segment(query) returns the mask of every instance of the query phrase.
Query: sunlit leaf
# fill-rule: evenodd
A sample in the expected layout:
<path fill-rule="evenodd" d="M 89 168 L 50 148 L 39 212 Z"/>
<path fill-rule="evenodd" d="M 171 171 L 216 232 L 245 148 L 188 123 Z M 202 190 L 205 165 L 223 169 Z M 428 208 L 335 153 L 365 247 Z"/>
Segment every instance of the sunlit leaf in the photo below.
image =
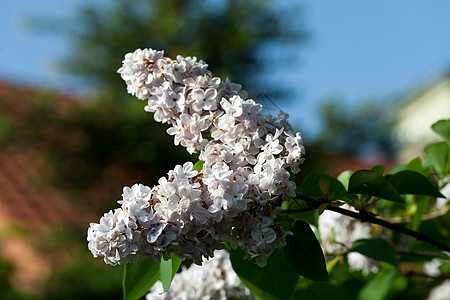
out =
<path fill-rule="evenodd" d="M 291 266 L 286 257 L 282 249 L 277 248 L 268 259 L 267 265 L 264 267 L 258 267 L 253 260 L 244 260 L 244 252 L 239 249 L 230 251 L 230 258 L 233 268 L 245 286 L 260 299 L 267 299 L 271 300 L 280 299 L 290 299 L 293 293 L 299 277 L 295 270 Z"/>
<path fill-rule="evenodd" d="M 180 266 L 182 261 L 181 259 L 177 257 L 176 257 L 172 252 L 170 260 L 165 260 L 161 257 L 160 270 L 161 278 L 161 282 L 163 286 L 164 292 L 168 291 L 170 287 L 172 281 Z"/>
<path fill-rule="evenodd" d="M 418 199 L 416 204 L 417 206 L 416 211 L 413 216 L 413 218 L 411 222 L 411 229 L 413 230 L 417 230 L 419 227 L 422 221 L 422 217 L 426 209 L 428 203 L 428 199 L 424 197 L 422 197 Z"/>
<path fill-rule="evenodd" d="M 199 172 L 201 171 L 203 167 L 204 161 L 200 160 L 194 164 L 193 169 L 194 170 L 198 171 Z"/>
<path fill-rule="evenodd" d="M 411 171 L 402 171 L 389 177 L 389 182 L 396 188 L 398 192 L 402 194 L 406 194 L 425 195 L 435 197 L 444 197 L 439 191 L 426 177 L 421 174 L 417 172 Z"/>
<path fill-rule="evenodd" d="M 299 220 L 295 222 L 293 229 L 293 236 L 288 236 L 286 239 L 288 245 L 284 247 L 284 251 L 288 260 L 297 272 L 301 275 L 311 280 L 328 281 L 329 277 L 327 272 L 325 260 L 321 247 L 314 233 L 309 225 L 305 222 Z"/>
<path fill-rule="evenodd" d="M 340 256 L 335 256 L 333 259 L 326 262 L 327 270 L 328 273 L 330 273 L 336 265 L 339 261 L 340 262 L 342 257 Z"/>
<path fill-rule="evenodd" d="M 440 120 L 437 122 L 433 124 L 431 128 L 445 140 L 450 143 L 450 119 L 446 119 L 448 120 Z"/>
<path fill-rule="evenodd" d="M 349 180 L 354 171 L 348 170 L 344 171 L 336 178 L 343 184 L 343 185 L 346 190 L 348 190 L 348 188 Z"/>
<path fill-rule="evenodd" d="M 436 142 L 438 143 L 433 143 L 426 146 L 424 150 L 429 160 L 429 164 L 431 164 L 435 168 L 437 172 L 441 173 L 442 172 L 446 169 L 448 161 L 449 153 L 449 147 L 447 143 L 445 142 Z"/>
<path fill-rule="evenodd" d="M 374 278 L 369 281 L 361 290 L 358 296 L 358 300 L 380 300 L 384 299 L 388 292 L 397 273 L 397 270 L 390 270 L 387 274 L 383 273 L 377 273 Z"/>
<path fill-rule="evenodd" d="M 404 170 L 408 170 L 417 172 L 425 176 L 427 175 L 427 172 L 425 168 L 423 167 L 421 159 L 418 157 L 416 157 L 413 159 L 409 161 Z"/>
<path fill-rule="evenodd" d="M 376 172 L 381 175 L 384 175 L 385 169 L 386 169 L 385 166 L 381 165 L 376 165 L 370 169 Z"/>
<path fill-rule="evenodd" d="M 408 166 L 407 165 L 406 163 L 402 163 L 400 164 L 399 164 L 393 167 L 387 174 L 394 174 L 401 171 L 406 170 L 404 169 Z"/>
<path fill-rule="evenodd" d="M 401 196 L 391 183 L 390 183 L 381 175 L 374 171 L 370 170 L 359 170 L 352 175 L 349 181 L 349 192 L 351 193 L 364 194 L 382 198 L 388 200 L 396 202 L 405 203 Z"/>
<path fill-rule="evenodd" d="M 147 293 L 150 289 L 160 278 L 160 267 L 158 263 L 151 258 L 140 259 L 137 263 L 128 264 L 124 266 L 123 281 L 123 300 L 135 300 L 139 299 Z"/>
<path fill-rule="evenodd" d="M 360 253 L 373 259 L 386 262 L 393 265 L 397 265 L 397 259 L 393 248 L 385 239 L 379 238 L 372 239 L 361 239 L 356 241 L 352 244 L 351 251 Z"/>

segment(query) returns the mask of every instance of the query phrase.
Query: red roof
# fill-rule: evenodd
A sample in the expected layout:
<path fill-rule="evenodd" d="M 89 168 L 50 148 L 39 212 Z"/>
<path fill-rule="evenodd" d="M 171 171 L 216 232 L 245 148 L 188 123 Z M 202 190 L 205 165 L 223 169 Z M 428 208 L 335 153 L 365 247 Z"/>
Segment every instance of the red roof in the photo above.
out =
<path fill-rule="evenodd" d="M 0 140 L 0 206 L 2 222 L 8 221 L 33 230 L 40 230 L 55 224 L 75 226 L 81 229 L 86 230 L 90 220 L 95 219 L 95 214 L 75 206 L 69 202 L 64 200 L 63 196 L 54 188 L 48 184 L 40 182 L 45 149 L 25 143 L 20 140 L 4 141 Z M 11 123 L 13 127 L 25 128 L 31 132 L 27 134 L 32 134 L 32 125 L 27 125 L 28 118 L 42 94 L 31 89 L 21 88 L 1 82 L 0 87 L 0 119 L 4 119 Z M 56 95 L 50 97 L 54 111 L 63 115 L 75 110 L 79 107 L 77 102 L 65 96 Z M 0 127 L 7 125 L 0 123 Z"/>

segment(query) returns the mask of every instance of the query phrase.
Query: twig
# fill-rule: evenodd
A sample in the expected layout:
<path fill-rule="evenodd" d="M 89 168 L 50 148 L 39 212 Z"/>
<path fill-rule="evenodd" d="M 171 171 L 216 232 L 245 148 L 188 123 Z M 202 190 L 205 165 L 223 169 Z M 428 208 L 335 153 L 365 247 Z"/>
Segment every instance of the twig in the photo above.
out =
<path fill-rule="evenodd" d="M 363 222 L 367 222 L 379 225 L 404 234 L 414 237 L 419 240 L 426 242 L 436 247 L 446 251 L 450 251 L 450 246 L 439 242 L 435 240 L 420 232 L 411 230 L 396 224 L 391 223 L 381 219 L 379 219 L 371 215 L 364 211 L 355 212 L 340 208 L 341 207 L 335 207 L 330 205 L 325 208 L 328 210 L 334 211 L 354 218 L 359 219 Z"/>
<path fill-rule="evenodd" d="M 448 277 L 444 275 L 442 275 L 434 276 L 419 272 L 413 271 L 410 271 L 403 273 L 405 276 L 416 276 L 425 278 L 441 280 L 445 280 L 449 278 Z"/>
<path fill-rule="evenodd" d="M 412 250 L 408 251 L 402 250 L 395 250 L 396 253 L 402 255 L 407 255 L 420 256 L 434 258 L 450 259 L 450 255 L 444 252 L 445 253 L 439 253 L 420 251 L 416 251 Z"/>
<path fill-rule="evenodd" d="M 423 215 L 422 218 L 423 221 L 430 220 L 444 215 L 450 211 L 450 206 L 448 205 L 443 208 L 443 209 L 428 213 Z M 401 217 L 386 218 L 382 218 L 385 220 L 391 223 L 405 223 L 410 222 L 413 218 L 413 216 L 399 216 Z"/>
<path fill-rule="evenodd" d="M 395 253 L 401 255 L 410 255 L 427 257 L 432 258 L 450 259 L 450 256 L 445 253 L 438 253 L 419 251 L 413 251 L 395 250 Z M 325 252 L 326 257 L 327 256 L 342 256 L 346 255 L 352 251 L 349 250 L 345 250 L 347 251 L 335 252 Z"/>
<path fill-rule="evenodd" d="M 341 208 L 330 205 L 327 205 L 326 209 L 357 219 L 361 220 L 363 222 L 367 222 L 385 227 L 390 229 L 413 237 L 417 239 L 428 243 L 442 250 L 450 252 L 450 246 L 437 241 L 422 233 L 417 231 L 414 231 L 396 224 L 391 223 L 385 220 L 377 218 L 374 216 L 363 210 L 356 212 Z M 318 207 L 325 202 L 306 196 L 298 194 L 296 198 L 306 201 L 311 209 L 312 210 Z M 295 213 L 295 210 L 283 211 L 289 213 Z"/>

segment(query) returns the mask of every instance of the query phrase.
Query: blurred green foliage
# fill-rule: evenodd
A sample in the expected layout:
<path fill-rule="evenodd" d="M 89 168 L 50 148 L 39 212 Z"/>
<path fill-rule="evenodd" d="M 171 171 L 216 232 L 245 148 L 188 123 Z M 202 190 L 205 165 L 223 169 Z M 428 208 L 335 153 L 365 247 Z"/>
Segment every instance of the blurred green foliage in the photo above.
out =
<path fill-rule="evenodd" d="M 73 230 L 60 228 L 54 231 L 51 237 L 47 237 L 46 249 L 50 251 L 58 248 L 67 253 L 71 259 L 56 268 L 50 276 L 47 281 L 40 296 L 43 299 L 93 299 L 117 299 L 121 299 L 121 292 L 122 268 L 107 265 L 101 260 L 94 260 L 91 253 L 86 248 L 86 244 L 81 242 L 85 240 L 84 234 Z M 40 250 L 45 252 L 45 249 Z"/>
<path fill-rule="evenodd" d="M 351 107 L 343 105 L 342 99 L 330 99 L 321 106 L 321 116 L 324 123 L 324 127 L 317 142 L 324 151 L 329 154 L 334 153 L 344 153 L 353 157 L 362 155 L 370 149 L 381 152 L 383 156 L 388 156 L 393 159 L 392 155 L 395 153 L 394 142 L 391 133 L 395 118 L 395 110 L 392 103 L 381 103 L 371 100 L 363 101 L 358 105 Z"/>

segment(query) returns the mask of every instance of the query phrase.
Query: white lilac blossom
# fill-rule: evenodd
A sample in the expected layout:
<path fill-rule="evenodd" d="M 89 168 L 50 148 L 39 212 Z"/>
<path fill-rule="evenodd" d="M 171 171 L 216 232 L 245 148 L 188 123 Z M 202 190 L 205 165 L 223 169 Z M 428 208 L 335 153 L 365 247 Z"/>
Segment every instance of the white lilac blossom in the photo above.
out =
<path fill-rule="evenodd" d="M 182 271 L 176 274 L 169 290 L 163 294 L 163 288 L 160 280 L 154 285 L 146 296 L 146 300 L 169 300 L 176 299 L 195 300 L 199 299 L 208 300 L 219 300 L 236 299 L 249 300 L 254 298 L 250 291 L 243 285 L 232 268 L 228 253 L 223 250 L 219 250 L 214 253 L 214 257 L 207 260 L 203 261 L 202 267 L 196 265 L 192 265 L 188 268 L 182 265 Z"/>
<path fill-rule="evenodd" d="M 432 260 L 428 261 L 423 264 L 423 270 L 425 274 L 432 277 L 436 277 L 441 275 L 441 271 L 439 269 L 440 267 L 446 260 L 439 258 L 433 258 Z"/>
<path fill-rule="evenodd" d="M 429 294 L 427 300 L 448 300 L 450 297 L 449 298 L 450 292 L 450 279 L 447 279 L 442 283 L 432 289 Z"/>
<path fill-rule="evenodd" d="M 443 179 L 444 186 L 440 191 L 443 196 L 444 194 L 444 198 L 439 197 L 439 198 L 436 199 L 436 208 L 439 209 L 439 210 L 444 208 L 449 201 L 446 199 L 450 199 L 450 182 L 449 183 L 445 183 L 445 182 Z M 450 179 L 445 179 L 449 181 Z"/>
<path fill-rule="evenodd" d="M 130 188 L 125 186 L 120 208 L 104 215 L 99 224 L 92 223 L 88 232 L 89 248 L 95 257 L 102 256 L 107 264 L 122 264 L 137 260 L 142 257 L 169 257 L 171 252 L 182 259 L 190 258 L 200 265 L 204 258 L 211 257 L 216 249 L 224 248 L 224 241 L 244 250 L 246 258 L 254 259 L 258 265 L 265 266 L 268 257 L 276 247 L 284 246 L 286 234 L 274 220 L 281 209 L 282 201 L 295 197 L 295 184 L 290 179 L 290 171 L 297 174 L 304 159 L 304 149 L 300 133 L 291 134 L 286 113 L 279 112 L 277 117 L 262 114 L 262 106 L 251 99 L 246 99 L 247 93 L 228 79 L 223 83 L 208 70 L 204 62 L 195 58 L 178 56 L 176 60 L 165 57 L 163 52 L 150 49 L 139 49 L 126 55 L 122 66 L 118 71 L 126 83 L 128 92 L 147 102 L 146 111 L 154 113 L 154 120 L 170 125 L 166 132 L 174 137 L 174 144 L 184 146 L 189 153 L 199 152 L 199 159 L 204 162 L 201 170 L 194 172 L 192 162 L 176 166 L 152 188 L 137 184 Z"/>
<path fill-rule="evenodd" d="M 327 252 L 338 252 L 348 250 L 356 240 L 361 239 L 371 238 L 372 225 L 366 223 L 362 223 L 347 216 L 331 211 L 326 210 L 319 216 L 319 231 L 323 247 L 325 248 Z M 375 261 L 357 252 L 351 252 L 346 256 L 351 270 L 355 271 L 360 270 L 365 274 L 377 272 L 378 270 L 378 263 Z M 346 209 L 353 210 L 351 207 L 345 204 Z"/>

